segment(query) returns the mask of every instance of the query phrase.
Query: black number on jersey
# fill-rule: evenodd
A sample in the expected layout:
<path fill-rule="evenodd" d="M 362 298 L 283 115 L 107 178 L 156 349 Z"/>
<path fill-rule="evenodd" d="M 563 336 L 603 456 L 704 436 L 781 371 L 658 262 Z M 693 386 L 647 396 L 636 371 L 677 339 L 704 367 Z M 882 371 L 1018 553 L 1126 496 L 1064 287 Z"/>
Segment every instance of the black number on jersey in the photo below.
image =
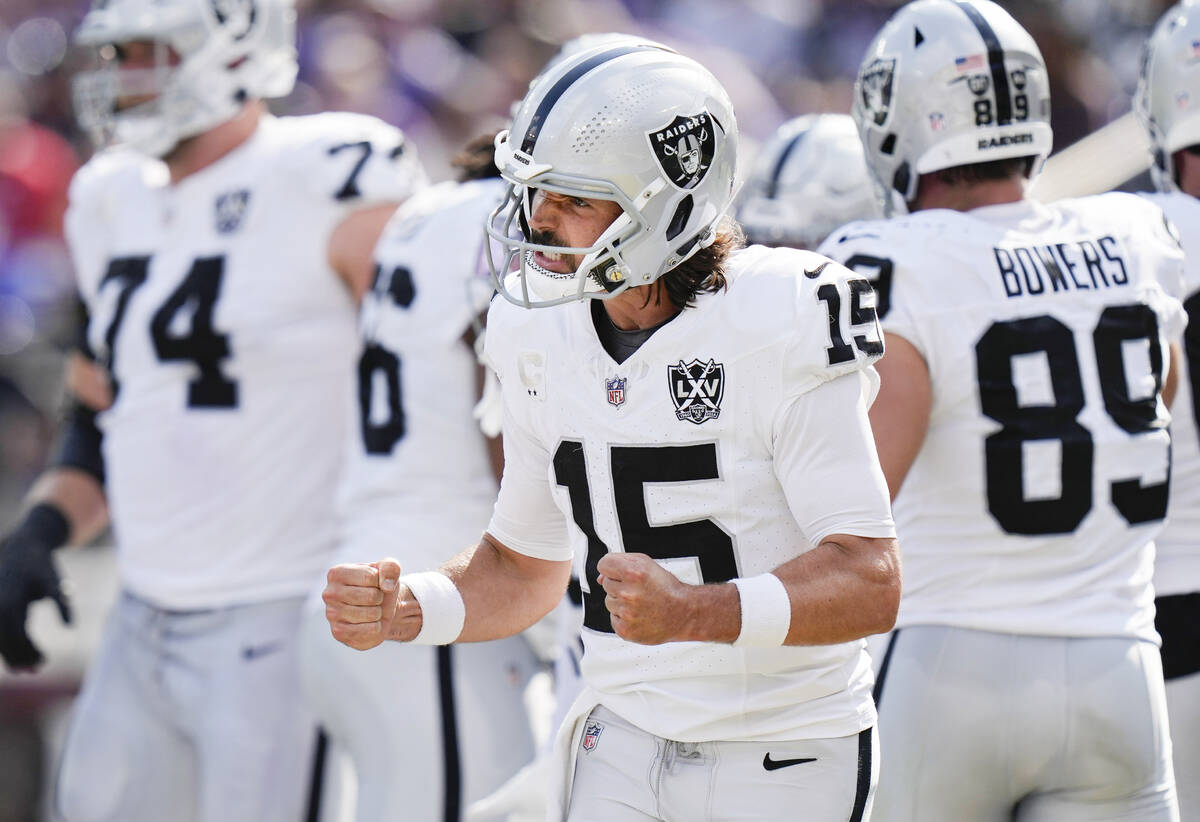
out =
<path fill-rule="evenodd" d="M 406 433 L 401 376 L 402 363 L 399 357 L 368 337 L 358 364 L 360 428 L 366 453 L 374 455 L 388 455 Z M 402 266 L 394 268 L 386 279 L 382 275 L 383 269 L 377 265 L 372 290 L 373 298 L 382 299 L 386 295 L 395 306 L 407 309 L 415 299 L 415 288 L 410 270 Z M 372 421 L 373 400 L 377 374 L 382 376 L 386 399 L 387 417 L 381 421 Z"/>
<path fill-rule="evenodd" d="M 850 297 L 850 329 L 855 346 L 861 351 L 869 355 L 877 355 L 883 352 L 882 332 L 879 326 L 875 306 L 862 304 L 863 297 L 874 293 L 870 283 L 864 279 L 857 278 L 846 281 Z M 828 314 L 831 346 L 827 350 L 828 364 L 832 366 L 854 360 L 854 350 L 845 341 L 841 325 L 841 295 L 836 284 L 826 283 L 818 288 L 816 293 L 819 300 L 825 302 Z M 863 328 L 864 334 L 853 334 L 854 329 Z"/>
<path fill-rule="evenodd" d="M 119 290 L 112 318 L 104 334 L 104 339 L 106 350 L 103 365 L 109 370 L 112 394 L 115 399 L 119 391 L 119 384 L 115 375 L 115 356 L 116 340 L 132 293 L 146 282 L 150 257 L 130 257 L 111 260 L 100 282 L 100 289 L 110 282 L 116 282 Z"/>
<path fill-rule="evenodd" d="M 220 361 L 230 356 L 228 335 L 215 333 L 212 320 L 214 308 L 220 293 L 224 263 L 224 257 L 198 258 L 182 283 L 153 315 L 150 330 L 156 356 L 162 362 L 185 360 L 194 362 L 200 370 L 199 377 L 189 383 L 187 407 L 228 408 L 237 406 L 237 384 L 220 373 Z M 115 310 L 104 336 L 106 351 L 104 364 L 109 371 L 115 397 L 119 388 L 115 368 L 115 353 L 118 335 L 132 293 L 146 281 L 151 257 L 129 257 L 112 259 L 100 284 L 101 289 L 109 282 L 117 282 L 119 289 Z M 173 334 L 172 324 L 181 310 L 190 317 L 190 328 L 187 334 Z"/>
<path fill-rule="evenodd" d="M 649 484 L 695 482 L 719 479 L 716 443 L 704 443 L 684 446 L 610 446 L 609 453 L 616 513 L 624 551 L 645 554 L 655 559 L 696 558 L 704 583 L 726 582 L 738 575 L 731 537 L 711 518 L 658 526 L 649 524 L 644 487 Z M 556 450 L 553 460 L 556 482 L 567 489 L 575 522 L 586 537 L 588 547 L 584 570 L 589 590 L 584 593 L 584 626 L 594 630 L 613 634 L 611 617 L 604 603 L 605 595 L 598 579 L 597 564 L 609 550 L 596 531 L 583 443 L 565 439 Z"/>
<path fill-rule="evenodd" d="M 845 267 L 859 274 L 864 275 L 875 291 L 876 297 L 876 313 L 880 319 L 885 318 L 890 308 L 890 294 L 894 268 L 893 260 L 866 254 L 855 254 L 845 261 Z"/>
<path fill-rule="evenodd" d="M 1190 296 L 1183 304 L 1188 318 L 1183 341 L 1183 351 L 1187 365 L 1192 403 L 1192 413 L 1197 425 L 1197 430 L 1200 431 L 1200 290 Z"/>
<path fill-rule="evenodd" d="M 347 200 L 360 197 L 362 193 L 357 183 L 359 175 L 373 152 L 373 147 L 370 141 L 365 140 L 332 146 L 328 151 L 331 156 L 348 149 L 358 149 L 361 153 L 349 175 L 341 187 L 334 195 L 337 200 Z"/>
<path fill-rule="evenodd" d="M 187 405 L 194 408 L 232 408 L 238 405 L 237 384 L 221 373 L 220 363 L 231 356 L 228 335 L 215 332 L 213 324 L 213 315 L 223 279 L 224 257 L 208 257 L 195 260 L 186 278 L 154 315 L 151 322 L 151 332 L 156 354 L 161 362 L 192 361 L 199 370 L 199 376 L 189 383 Z M 175 334 L 172 326 L 181 312 L 190 317 L 190 328 L 186 334 Z"/>
<path fill-rule="evenodd" d="M 1024 319 L 993 323 L 976 344 L 977 371 L 982 413 L 1004 426 L 985 440 L 986 481 L 989 512 L 1007 533 L 1032 535 L 1072 533 L 1092 508 L 1093 436 L 1077 419 L 1086 404 L 1079 358 L 1071 330 L 1059 320 L 1046 315 Z M 1164 375 L 1156 314 L 1147 304 L 1132 304 L 1105 308 L 1093 333 L 1093 348 L 1105 409 L 1117 426 L 1134 435 L 1160 429 L 1156 406 Z M 1144 486 L 1139 476 L 1111 481 L 1111 503 L 1130 525 L 1164 518 L 1170 481 Z M 1023 445 L 1041 441 L 1059 441 L 1061 450 L 1059 498 L 1026 500 L 1024 493 Z M 1019 405 L 1013 371 L 1013 357 L 1040 352 L 1045 353 L 1054 396 L 1054 405 Z M 1122 349 L 1124 342 L 1144 339 L 1149 345 L 1153 396 L 1131 398 Z"/>

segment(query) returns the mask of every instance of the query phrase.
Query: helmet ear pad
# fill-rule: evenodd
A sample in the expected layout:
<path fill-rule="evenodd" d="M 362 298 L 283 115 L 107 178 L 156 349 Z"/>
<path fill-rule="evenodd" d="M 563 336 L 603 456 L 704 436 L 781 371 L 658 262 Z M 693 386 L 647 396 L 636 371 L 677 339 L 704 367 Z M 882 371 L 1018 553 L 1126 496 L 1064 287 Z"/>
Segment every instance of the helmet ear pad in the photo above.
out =
<path fill-rule="evenodd" d="M 1033 156 L 1030 175 L 1035 176 L 1051 149 L 1049 82 L 1044 61 L 1033 38 L 1005 11 L 990 0 L 916 0 L 897 11 L 871 43 L 856 79 L 852 115 L 858 126 L 874 185 L 887 213 L 905 213 L 916 195 L 920 177 L 933 171 L 1017 157 Z"/>

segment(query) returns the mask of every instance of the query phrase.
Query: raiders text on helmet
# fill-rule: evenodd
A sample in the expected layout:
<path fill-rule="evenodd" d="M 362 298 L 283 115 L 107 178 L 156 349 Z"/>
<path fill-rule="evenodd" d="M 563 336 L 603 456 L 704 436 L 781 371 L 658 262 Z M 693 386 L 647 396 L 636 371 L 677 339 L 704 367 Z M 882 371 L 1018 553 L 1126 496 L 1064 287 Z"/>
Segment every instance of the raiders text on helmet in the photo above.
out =
<path fill-rule="evenodd" d="M 1153 154 L 1151 174 L 1157 188 L 1162 191 L 1177 190 L 1173 155 L 1181 149 L 1200 143 L 1200 4 L 1185 2 L 1172 7 L 1160 18 L 1146 45 L 1134 108 L 1150 138 Z"/>
<path fill-rule="evenodd" d="M 1044 62 L 1035 41 L 1005 10 L 989 0 L 917 0 L 900 9 L 874 39 L 861 66 L 855 87 L 853 109 L 871 173 L 888 213 L 904 213 L 916 194 L 920 175 L 957 166 L 1018 157 L 1035 157 L 1029 176 L 1036 174 L 1051 148 L 1049 85 Z"/>
<path fill-rule="evenodd" d="M 180 140 L 201 133 L 235 117 L 246 99 L 287 96 L 293 87 L 298 69 L 295 42 L 295 12 L 293 0 L 96 0 L 75 34 L 76 44 L 93 51 L 93 67 L 76 75 L 73 88 L 77 117 L 99 146 L 123 144 L 157 157 L 171 150 Z M 158 58 L 153 68 L 122 68 L 117 58 L 117 46 L 136 41 L 154 42 Z M 121 98 L 137 98 L 137 104 L 121 107 Z"/>
<path fill-rule="evenodd" d="M 654 42 L 631 39 L 627 42 L 608 43 L 570 55 L 548 69 L 535 81 L 516 112 L 511 129 L 496 137 L 496 162 L 510 186 L 508 197 L 490 218 L 487 231 L 503 250 L 488 256 L 500 292 L 509 300 L 526 306 L 549 305 L 590 297 L 605 298 L 631 287 L 649 284 L 711 242 L 732 198 L 738 129 L 728 95 L 712 75 L 696 62 Z M 565 248 L 532 244 L 527 233 L 533 196 L 537 188 L 579 198 L 612 200 L 623 211 L 589 248 Z M 539 251 L 583 257 L 577 271 L 563 274 L 538 267 L 532 254 Z"/>
<path fill-rule="evenodd" d="M 737 216 L 749 242 L 768 245 L 815 249 L 826 236 L 841 225 L 856 220 L 881 217 L 855 124 L 848 114 L 816 114 L 797 117 L 782 124 L 761 150 L 740 195 Z"/>

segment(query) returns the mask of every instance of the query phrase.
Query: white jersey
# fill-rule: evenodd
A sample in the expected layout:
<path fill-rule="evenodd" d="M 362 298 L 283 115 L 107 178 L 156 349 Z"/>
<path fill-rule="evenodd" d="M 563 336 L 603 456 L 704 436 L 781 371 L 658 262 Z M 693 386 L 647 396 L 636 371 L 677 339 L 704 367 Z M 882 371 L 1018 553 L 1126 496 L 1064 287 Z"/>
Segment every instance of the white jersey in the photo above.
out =
<path fill-rule="evenodd" d="M 100 415 L 108 493 L 122 583 L 145 600 L 172 609 L 208 608 L 306 593 L 320 579 L 330 560 L 335 536 L 334 500 L 350 406 L 349 400 L 356 341 L 353 299 L 326 259 L 331 232 L 350 211 L 368 204 L 403 200 L 425 177 L 400 131 L 374 118 L 349 113 L 292 118 L 264 117 L 252 137 L 214 164 L 171 185 L 165 163 L 125 150 L 102 152 L 84 166 L 72 182 L 66 228 L 82 295 L 90 311 L 88 343 L 111 372 L 116 396 L 113 408 Z"/>
<path fill-rule="evenodd" d="M 1182 351 L 1178 389 L 1172 404 L 1172 472 L 1167 521 L 1156 542 L 1157 550 L 1154 584 L 1158 596 L 1200 591 L 1200 438 L 1197 433 L 1200 422 L 1200 269 L 1200 200 L 1181 192 L 1142 195 L 1161 207 L 1179 234 L 1186 260 L 1182 287 L 1176 282 L 1164 281 L 1163 286 L 1182 300 L 1188 319 L 1186 332 L 1176 338 Z"/>
<path fill-rule="evenodd" d="M 871 364 L 883 350 L 866 282 L 811 252 L 753 247 L 731 256 L 728 290 L 704 295 L 652 335 L 621 365 L 600 344 L 588 302 L 530 311 L 496 299 L 489 314 L 486 356 L 500 377 L 504 401 L 505 472 L 489 533 L 514 550 L 551 560 L 572 559 L 584 593 L 584 679 L 607 708 L 655 735 L 679 741 L 823 738 L 853 734 L 874 724 L 869 664 L 861 641 L 825 646 L 744 649 L 716 643 L 675 642 L 649 647 L 621 640 L 613 631 L 596 565 L 609 550 L 647 553 L 686 583 L 719 582 L 768 572 L 836 533 L 888 538 L 894 534 L 886 491 L 861 403 L 861 426 L 853 407 L 800 431 L 800 424 L 826 390 L 848 379 L 855 388 L 876 376 Z"/>
<path fill-rule="evenodd" d="M 894 502 L 904 564 L 904 589 L 897 626 L 937 624 L 1000 632 L 1070 636 L 1124 636 L 1158 640 L 1153 625 L 1153 539 L 1161 528 L 1167 504 L 1169 455 L 1168 413 L 1158 394 L 1168 361 L 1167 345 L 1182 323 L 1182 308 L 1157 282 L 1183 264 L 1178 245 L 1165 228 L 1161 210 L 1132 195 L 1109 194 L 1046 205 L 1025 201 L 960 212 L 934 209 L 894 220 L 852 223 L 828 237 L 821 250 L 874 278 L 885 331 L 913 343 L 928 366 L 934 397 L 925 441 Z"/>
<path fill-rule="evenodd" d="M 357 371 L 358 422 L 351 434 L 350 455 L 340 497 L 342 531 L 339 561 L 366 561 L 375 556 L 381 545 L 391 545 L 408 570 L 432 569 L 478 541 L 491 513 L 497 489 L 482 433 L 472 414 L 476 398 L 477 361 L 465 337 L 493 293 L 482 255 L 486 217 L 501 199 L 505 184 L 499 179 L 435 185 L 414 196 L 392 217 L 376 247 L 377 274 L 373 289 L 366 295 L 359 315 L 364 347 Z"/>

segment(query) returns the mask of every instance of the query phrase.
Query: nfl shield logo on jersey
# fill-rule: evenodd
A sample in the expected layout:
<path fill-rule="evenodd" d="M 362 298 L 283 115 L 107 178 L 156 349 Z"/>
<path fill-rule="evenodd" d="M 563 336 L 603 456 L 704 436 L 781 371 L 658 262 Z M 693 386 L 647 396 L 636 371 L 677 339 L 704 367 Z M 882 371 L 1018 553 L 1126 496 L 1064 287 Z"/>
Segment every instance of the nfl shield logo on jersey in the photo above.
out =
<path fill-rule="evenodd" d="M 883 126 L 888 118 L 892 96 L 895 59 L 876 59 L 863 70 L 859 79 L 863 106 L 872 117 L 876 125 Z"/>
<path fill-rule="evenodd" d="M 605 382 L 608 402 L 615 407 L 620 407 L 625 401 L 626 378 L 616 377 Z"/>
<path fill-rule="evenodd" d="M 585 751 L 591 751 L 595 749 L 598 743 L 598 740 L 605 727 L 601 722 L 589 720 L 586 724 L 585 729 L 585 733 L 582 740 L 582 746 Z"/>
<path fill-rule="evenodd" d="M 240 227 L 247 210 L 250 194 L 249 190 L 244 189 L 230 192 L 219 195 L 215 205 L 217 231 L 221 234 L 229 234 L 234 232 Z"/>
<path fill-rule="evenodd" d="M 669 125 L 647 135 L 656 157 L 668 179 L 681 189 L 691 189 L 703 179 L 711 164 L 715 150 L 714 119 L 706 110 L 687 117 L 677 115 Z"/>
<path fill-rule="evenodd" d="M 669 386 L 672 400 L 676 408 L 677 420 L 689 421 L 697 425 L 719 417 L 724 385 L 723 364 L 717 363 L 712 359 L 702 363 L 699 359 L 694 359 L 688 364 L 680 360 L 678 364 L 668 367 Z"/>

